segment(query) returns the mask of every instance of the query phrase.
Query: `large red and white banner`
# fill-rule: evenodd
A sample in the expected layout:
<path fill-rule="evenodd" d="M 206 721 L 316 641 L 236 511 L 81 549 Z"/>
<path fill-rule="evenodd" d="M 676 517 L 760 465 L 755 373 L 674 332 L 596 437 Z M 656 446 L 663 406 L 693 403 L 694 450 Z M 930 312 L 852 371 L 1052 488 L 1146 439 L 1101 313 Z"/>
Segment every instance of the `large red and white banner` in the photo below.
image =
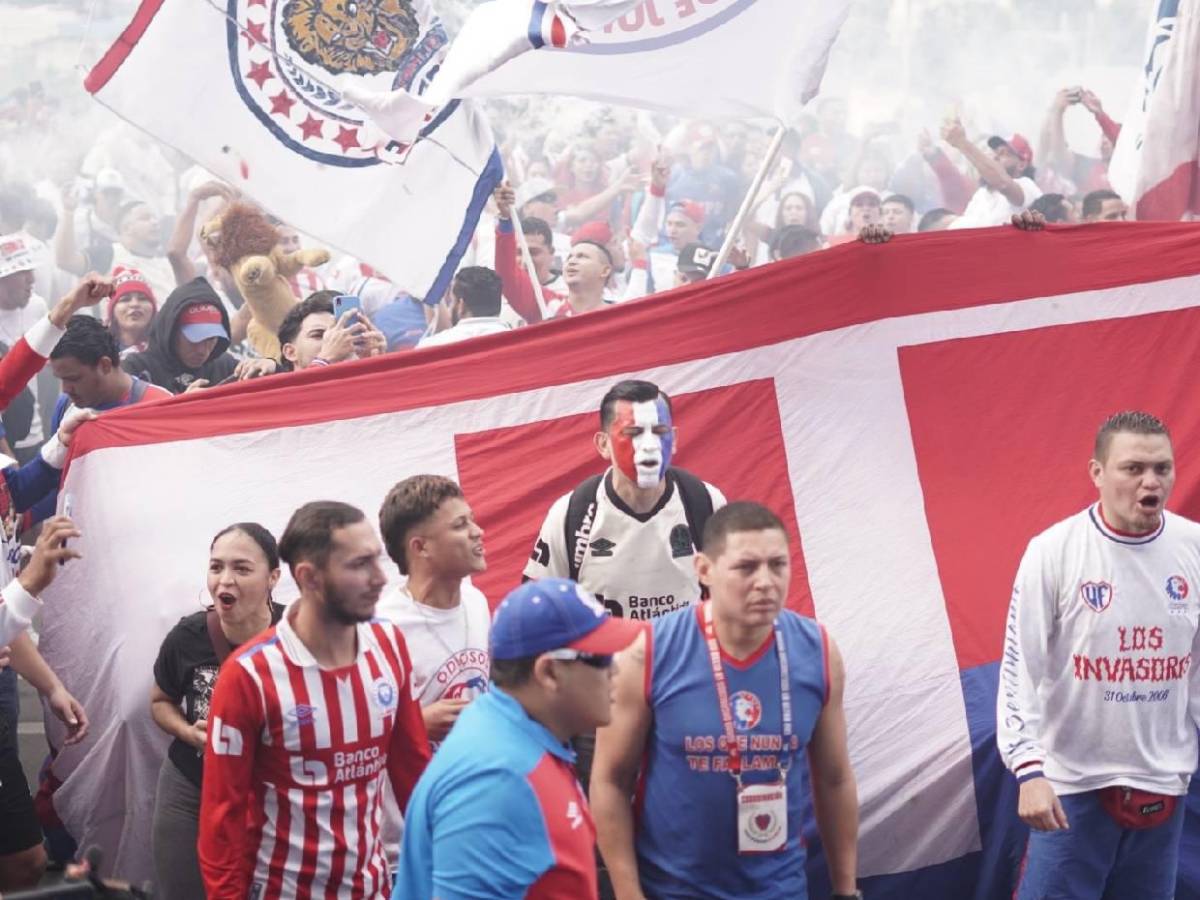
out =
<path fill-rule="evenodd" d="M 388 487 L 406 476 L 431 471 L 459 479 L 485 530 L 490 570 L 476 581 L 494 603 L 516 583 L 544 513 L 554 499 L 603 465 L 591 447 L 599 399 L 617 379 L 634 376 L 655 381 L 675 397 L 679 463 L 718 485 L 730 499 L 759 499 L 780 512 L 792 532 L 795 564 L 790 604 L 823 620 L 846 656 L 850 744 L 861 798 L 860 870 L 877 897 L 1005 897 L 1020 851 L 1011 778 L 1000 772 L 993 742 L 996 674 L 1012 577 L 1027 539 L 1093 497 L 1085 466 L 1097 425 L 1114 409 L 1141 408 L 1163 416 L 1173 427 L 1180 466 L 1172 509 L 1200 515 L 1200 424 L 1191 367 L 1200 354 L 1200 228 L 1188 224 L 1107 224 L 1025 233 L 1006 228 L 897 237 L 886 246 L 851 244 L 588 315 L 455 345 L 271 378 L 106 414 L 80 431 L 65 482 L 80 527 L 82 560 L 65 568 L 45 604 L 44 654 L 92 714 L 93 736 L 59 756 L 57 811 L 82 842 L 104 845 L 117 871 L 149 878 L 149 835 L 156 772 L 168 743 L 147 712 L 152 664 L 162 638 L 179 617 L 202 608 L 210 538 L 229 522 L 257 519 L 278 534 L 296 506 L 318 497 L 349 501 L 375 516 Z"/>
<path fill-rule="evenodd" d="M 1156 0 L 1149 31 L 1148 44 L 1140 81 L 1111 159 L 1109 175 L 1113 188 L 1129 202 L 1139 220 L 1178 220 L 1189 215 L 1200 215 L 1200 0 Z"/>

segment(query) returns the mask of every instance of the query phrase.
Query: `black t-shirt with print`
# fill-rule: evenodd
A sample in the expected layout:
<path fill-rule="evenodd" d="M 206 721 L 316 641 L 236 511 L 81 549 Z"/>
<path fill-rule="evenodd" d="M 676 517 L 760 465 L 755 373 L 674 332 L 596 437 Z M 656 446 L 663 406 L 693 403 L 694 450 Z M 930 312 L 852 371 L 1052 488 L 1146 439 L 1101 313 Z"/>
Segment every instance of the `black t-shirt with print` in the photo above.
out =
<path fill-rule="evenodd" d="M 179 706 L 189 724 L 208 718 L 209 706 L 219 667 L 218 659 L 208 632 L 206 611 L 202 611 L 183 617 L 164 639 L 154 666 L 154 677 L 159 688 Z M 169 747 L 168 756 L 184 776 L 199 788 L 202 778 L 202 756 L 193 747 L 176 738 Z M 278 623 L 284 611 L 284 606 L 272 603 L 272 624 Z"/>

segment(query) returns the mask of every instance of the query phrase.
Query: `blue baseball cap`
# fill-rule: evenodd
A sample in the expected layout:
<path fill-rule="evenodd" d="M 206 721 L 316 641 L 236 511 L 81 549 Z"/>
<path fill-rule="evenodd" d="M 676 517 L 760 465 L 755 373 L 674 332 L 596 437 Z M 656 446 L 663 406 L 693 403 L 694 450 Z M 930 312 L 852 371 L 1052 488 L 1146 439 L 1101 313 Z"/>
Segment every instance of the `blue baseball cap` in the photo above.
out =
<path fill-rule="evenodd" d="M 641 622 L 612 617 L 590 593 L 571 580 L 562 578 L 545 578 L 527 582 L 510 592 L 495 611 L 490 634 L 491 657 L 502 661 L 536 656 L 552 650 L 567 648 L 594 655 L 612 655 L 629 646 L 645 628 Z"/>

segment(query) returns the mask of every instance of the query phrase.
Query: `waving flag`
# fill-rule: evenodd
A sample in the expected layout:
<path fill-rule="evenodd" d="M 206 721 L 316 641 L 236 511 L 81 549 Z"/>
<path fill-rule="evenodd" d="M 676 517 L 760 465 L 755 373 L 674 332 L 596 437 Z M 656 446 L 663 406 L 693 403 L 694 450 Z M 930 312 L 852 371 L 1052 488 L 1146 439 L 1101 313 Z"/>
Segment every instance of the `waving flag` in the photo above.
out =
<path fill-rule="evenodd" d="M 468 103 L 449 103 L 421 131 L 422 139 L 410 146 L 395 144 L 332 86 L 344 76 L 364 86 L 421 87 L 436 69 L 449 41 L 429 3 L 404 0 L 327 4 L 312 0 L 229 0 L 218 4 L 197 0 L 143 0 L 130 25 L 86 78 L 85 86 L 101 104 L 226 180 L 289 224 L 372 265 L 414 296 L 439 300 L 473 233 L 481 209 L 501 175 L 501 165 L 487 121 Z"/>
<path fill-rule="evenodd" d="M 564 94 L 693 116 L 718 117 L 782 117 L 816 94 L 830 48 L 849 10 L 849 0 L 560 0 L 491 0 L 476 7 L 457 36 L 442 68 L 422 97 L 412 90 L 374 91 L 347 84 L 344 92 L 384 131 L 397 140 L 409 140 L 420 124 L 453 97 L 519 94 Z"/>
<path fill-rule="evenodd" d="M 861 802 L 860 872 L 874 900 L 998 900 L 1010 897 L 1023 844 L 1014 779 L 1001 768 L 995 744 L 995 701 L 1005 616 L 1016 566 L 1029 538 L 1093 498 L 1085 466 L 1097 426 L 1111 410 L 1144 407 L 1172 425 L 1181 464 L 1171 508 L 1200 517 L 1200 423 L 1188 362 L 1200 355 L 1200 229 L 1186 224 L 1104 224 L 1025 233 L 1008 228 L 897 237 L 882 247 L 855 243 L 592 314 L 444 347 L 270 378 L 110 413 L 80 429 L 65 482 L 80 527 L 82 560 L 65 567 L 46 601 L 42 651 L 92 714 L 94 737 L 58 756 L 56 810 L 84 844 L 99 843 L 131 878 L 146 877 L 155 775 L 168 739 L 150 721 L 147 700 L 156 648 L 178 617 L 200 608 L 210 538 L 231 521 L 259 520 L 278 534 L 295 507 L 314 498 L 344 499 L 374 516 L 388 488 L 404 477 L 427 471 L 459 478 L 486 534 L 489 570 L 475 582 L 494 603 L 516 583 L 549 504 L 603 464 L 591 447 L 599 399 L 621 377 L 650 378 L 672 394 L 680 433 L 678 462 L 720 487 L 730 499 L 758 499 L 779 511 L 793 537 L 792 607 L 817 615 L 838 641 L 846 662 L 849 741 Z M 1200 893 L 1200 787 L 1190 798 L 1179 897 Z M 813 896 L 829 889 L 810 821 Z M 285 579 L 275 596 L 287 602 L 296 591 Z"/>
<path fill-rule="evenodd" d="M 499 96 L 507 94 L 563 94 L 698 117 L 783 117 L 816 94 L 833 42 L 849 10 L 850 0 L 642 0 L 600 29 L 585 32 L 583 40 L 566 44 L 565 48 L 521 54 L 475 82 L 463 93 L 467 96 Z"/>
<path fill-rule="evenodd" d="M 1200 214 L 1200 0 L 1158 0 L 1153 17 L 1141 82 L 1123 126 L 1110 163 L 1109 177 L 1114 189 L 1135 208 L 1138 220 L 1178 220 L 1189 214 Z"/>

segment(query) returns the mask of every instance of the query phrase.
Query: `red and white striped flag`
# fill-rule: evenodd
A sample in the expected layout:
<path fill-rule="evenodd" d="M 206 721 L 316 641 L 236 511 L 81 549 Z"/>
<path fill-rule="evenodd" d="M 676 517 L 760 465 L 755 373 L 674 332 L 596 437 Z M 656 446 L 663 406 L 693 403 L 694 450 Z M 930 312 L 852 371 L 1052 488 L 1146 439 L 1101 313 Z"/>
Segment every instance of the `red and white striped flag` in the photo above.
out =
<path fill-rule="evenodd" d="M 1108 176 L 1113 187 L 1135 210 L 1138 220 L 1175 220 L 1200 214 L 1200 0 L 1159 0 L 1152 19 L 1143 77 L 1113 153 Z"/>

